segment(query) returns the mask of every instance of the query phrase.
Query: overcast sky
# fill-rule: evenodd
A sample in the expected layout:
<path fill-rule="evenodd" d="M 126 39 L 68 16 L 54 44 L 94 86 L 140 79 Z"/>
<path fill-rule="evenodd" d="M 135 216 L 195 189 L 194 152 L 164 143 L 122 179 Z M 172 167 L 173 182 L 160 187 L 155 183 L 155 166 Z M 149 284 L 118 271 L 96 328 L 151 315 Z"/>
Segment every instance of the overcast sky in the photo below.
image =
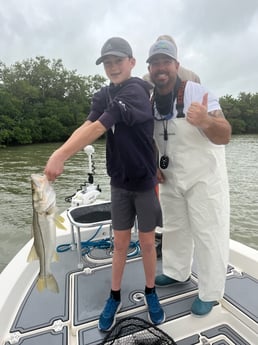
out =
<path fill-rule="evenodd" d="M 147 70 L 146 60 L 149 48 L 159 35 L 166 34 L 173 36 L 178 46 L 179 58 L 181 65 L 194 71 L 199 75 L 203 84 L 220 97 L 227 95 L 237 97 L 240 92 L 258 93 L 258 0 L 218 0 L 214 1 L 202 0 L 48 0 L 0 0 L 0 60 L 8 66 L 18 61 L 39 56 L 43 56 L 49 59 L 61 59 L 66 69 L 71 70 L 76 70 L 78 74 L 87 76 L 97 74 L 104 75 L 103 65 L 96 66 L 95 61 L 99 57 L 101 48 L 105 41 L 112 36 L 119 36 L 128 40 L 133 49 L 137 62 L 133 75 L 141 77 Z"/>

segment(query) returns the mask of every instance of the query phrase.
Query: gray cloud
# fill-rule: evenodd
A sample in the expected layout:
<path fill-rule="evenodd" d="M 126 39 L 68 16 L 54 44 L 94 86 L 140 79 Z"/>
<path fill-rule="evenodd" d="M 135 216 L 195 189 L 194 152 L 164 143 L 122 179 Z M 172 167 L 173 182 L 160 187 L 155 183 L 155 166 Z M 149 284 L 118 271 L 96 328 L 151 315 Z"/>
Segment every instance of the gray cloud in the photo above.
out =
<path fill-rule="evenodd" d="M 105 40 L 113 36 L 120 36 L 125 38 L 131 43 L 137 62 L 133 75 L 141 76 L 147 72 L 146 59 L 149 47 L 160 34 L 168 34 L 174 36 L 179 49 L 179 59 L 182 65 L 193 70 L 200 75 L 202 82 L 218 96 L 229 94 L 236 96 L 241 92 L 258 92 L 257 84 L 258 76 L 258 51 L 256 47 L 258 40 L 258 5 L 257 0 L 247 0 L 240 2 L 233 0 L 218 0 L 213 2 L 202 0 L 134 0 L 97 0 L 93 1 L 85 0 L 7 0 L 0 0 L 0 60 L 9 65 L 15 62 L 41 55 L 51 59 L 61 58 L 66 68 L 76 70 L 83 75 L 99 74 L 104 75 L 103 66 L 95 66 L 95 61 Z"/>

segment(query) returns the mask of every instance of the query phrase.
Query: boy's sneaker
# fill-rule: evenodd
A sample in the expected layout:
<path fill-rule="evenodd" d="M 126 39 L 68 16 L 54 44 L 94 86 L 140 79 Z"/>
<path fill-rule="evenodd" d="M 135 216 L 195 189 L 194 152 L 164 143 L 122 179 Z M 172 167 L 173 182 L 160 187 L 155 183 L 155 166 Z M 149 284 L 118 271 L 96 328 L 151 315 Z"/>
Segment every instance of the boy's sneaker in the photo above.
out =
<path fill-rule="evenodd" d="M 145 304 L 147 305 L 148 309 L 148 313 L 149 321 L 156 325 L 163 323 L 165 320 L 165 314 L 159 302 L 156 292 L 153 292 L 149 294 L 145 294 Z"/>
<path fill-rule="evenodd" d="M 161 275 L 156 276 L 155 281 L 155 285 L 158 287 L 168 287 L 177 284 L 184 284 L 190 282 L 190 277 L 185 281 L 182 282 L 169 277 L 163 274 L 159 274 Z"/>
<path fill-rule="evenodd" d="M 103 311 L 100 316 L 98 326 L 99 330 L 104 331 L 108 331 L 115 325 L 116 319 L 116 315 L 121 308 L 122 304 L 121 301 L 116 301 L 113 297 L 109 297 L 107 300 L 104 308 Z"/>

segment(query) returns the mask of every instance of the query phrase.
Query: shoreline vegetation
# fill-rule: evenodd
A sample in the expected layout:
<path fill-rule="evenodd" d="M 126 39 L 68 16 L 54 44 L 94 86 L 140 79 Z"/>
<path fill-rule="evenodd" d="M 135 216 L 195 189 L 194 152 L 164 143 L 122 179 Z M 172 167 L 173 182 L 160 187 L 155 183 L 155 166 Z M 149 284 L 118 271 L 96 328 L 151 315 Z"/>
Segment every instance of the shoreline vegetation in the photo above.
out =
<path fill-rule="evenodd" d="M 70 136 L 72 132 L 84 122 L 89 112 L 92 96 L 95 92 L 107 83 L 106 79 L 100 75 L 86 76 L 79 75 L 75 70 L 69 71 L 64 67 L 61 59 L 51 61 L 39 55 L 34 59 L 30 59 L 17 62 L 9 67 L 0 61 L 0 148 L 12 146 L 41 143 L 63 142 Z M 232 126 L 232 134 L 258 134 L 258 93 L 248 93 L 240 92 L 237 98 L 227 95 L 220 98 L 220 103 L 225 116 Z"/>

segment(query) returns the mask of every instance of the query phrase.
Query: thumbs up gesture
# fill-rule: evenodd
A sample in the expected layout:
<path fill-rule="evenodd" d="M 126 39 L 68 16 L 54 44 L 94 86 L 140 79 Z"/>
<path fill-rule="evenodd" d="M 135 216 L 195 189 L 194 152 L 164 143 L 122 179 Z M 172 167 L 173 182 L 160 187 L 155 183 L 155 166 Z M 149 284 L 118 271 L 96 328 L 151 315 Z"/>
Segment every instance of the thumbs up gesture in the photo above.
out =
<path fill-rule="evenodd" d="M 209 127 L 211 120 L 210 116 L 209 116 L 207 111 L 208 107 L 208 92 L 203 95 L 202 103 L 194 102 L 192 102 L 187 112 L 187 121 L 192 125 L 202 129 L 205 129 Z"/>

